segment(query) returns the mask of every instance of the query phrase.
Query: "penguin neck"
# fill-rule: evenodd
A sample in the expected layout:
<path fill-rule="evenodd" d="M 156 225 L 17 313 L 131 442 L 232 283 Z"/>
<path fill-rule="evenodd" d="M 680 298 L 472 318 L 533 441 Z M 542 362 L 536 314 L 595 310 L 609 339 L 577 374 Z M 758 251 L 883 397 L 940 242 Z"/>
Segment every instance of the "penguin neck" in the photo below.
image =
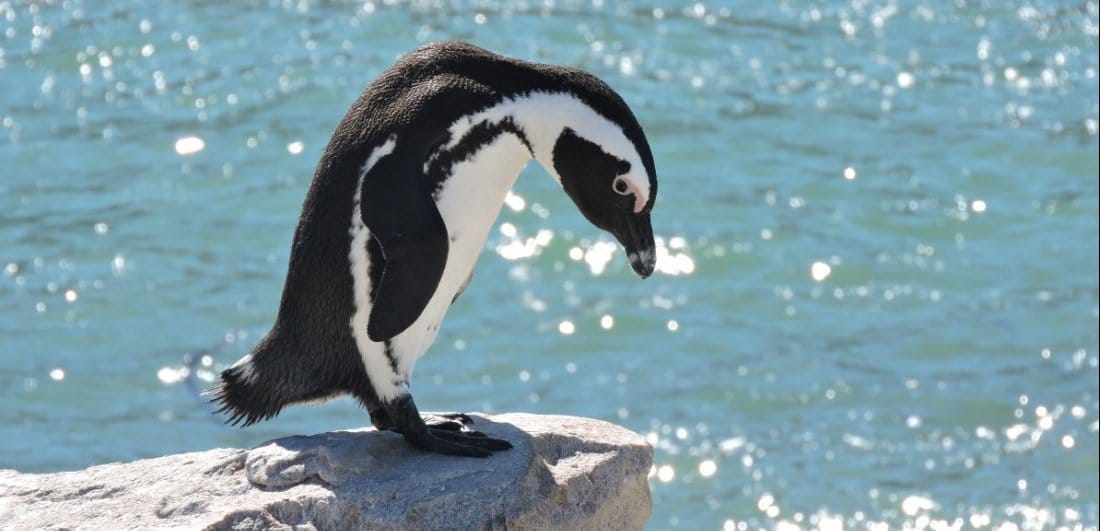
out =
<path fill-rule="evenodd" d="M 458 119 L 449 129 L 450 142 L 445 146 L 447 150 L 454 150 L 461 143 L 477 143 L 476 137 L 490 138 L 502 132 L 514 135 L 526 151 L 526 161 L 533 157 L 560 185 L 561 179 L 553 164 L 553 149 L 558 138 L 566 128 L 582 131 L 594 128 L 608 129 L 612 124 L 575 96 L 567 92 L 532 91 L 507 97 L 491 107 Z M 514 182 L 514 176 L 508 186 Z"/>

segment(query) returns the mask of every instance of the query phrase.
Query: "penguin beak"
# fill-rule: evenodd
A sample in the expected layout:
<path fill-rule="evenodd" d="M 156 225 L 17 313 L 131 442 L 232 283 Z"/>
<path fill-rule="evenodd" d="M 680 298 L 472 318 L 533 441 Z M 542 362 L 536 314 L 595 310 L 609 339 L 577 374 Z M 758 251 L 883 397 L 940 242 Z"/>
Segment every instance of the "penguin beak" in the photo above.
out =
<path fill-rule="evenodd" d="M 649 213 L 637 215 L 631 215 L 612 233 L 624 248 L 632 268 L 638 276 L 644 279 L 650 276 L 655 268 L 656 256 L 654 240 Z"/>

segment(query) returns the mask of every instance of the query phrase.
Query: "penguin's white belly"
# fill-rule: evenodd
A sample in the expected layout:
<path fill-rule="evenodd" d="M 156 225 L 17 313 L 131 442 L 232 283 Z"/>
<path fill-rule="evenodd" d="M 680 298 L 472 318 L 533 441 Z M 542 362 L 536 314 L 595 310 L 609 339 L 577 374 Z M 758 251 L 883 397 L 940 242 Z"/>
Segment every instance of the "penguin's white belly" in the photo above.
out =
<path fill-rule="evenodd" d="M 405 330 L 390 340 L 388 354 L 386 344 L 371 341 L 366 332 L 370 312 L 374 310 L 370 298 L 370 264 L 366 246 L 369 233 L 360 216 L 360 194 L 362 178 L 378 160 L 392 152 L 395 140 L 393 136 L 373 151 L 361 170 L 360 184 L 357 188 L 349 233 L 352 239 L 349 257 L 353 279 L 356 310 L 349 324 L 372 385 L 381 399 L 390 400 L 405 392 L 415 363 L 434 341 L 443 318 L 454 298 L 466 286 L 507 193 L 530 157 L 529 149 L 512 133 L 502 133 L 463 161 L 454 164 L 436 195 L 436 204 L 447 228 L 450 241 L 446 265 L 436 291 L 417 320 Z"/>
<path fill-rule="evenodd" d="M 466 160 L 455 164 L 436 196 L 437 207 L 447 228 L 450 241 L 446 265 L 438 287 L 420 317 L 405 331 L 394 339 L 395 352 L 398 357 L 398 370 L 408 378 L 416 361 L 434 341 L 440 324 L 455 297 L 465 286 L 472 274 L 490 231 L 502 207 L 505 196 L 530 156 L 526 147 L 512 134 L 505 132 L 483 147 Z"/>

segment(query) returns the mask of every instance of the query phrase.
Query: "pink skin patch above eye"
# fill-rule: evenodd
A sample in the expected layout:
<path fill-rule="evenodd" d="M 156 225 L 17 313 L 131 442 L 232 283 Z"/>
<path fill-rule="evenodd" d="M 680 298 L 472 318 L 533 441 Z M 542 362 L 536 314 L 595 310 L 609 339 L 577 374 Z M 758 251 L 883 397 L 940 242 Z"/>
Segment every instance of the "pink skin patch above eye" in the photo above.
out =
<path fill-rule="evenodd" d="M 644 198 L 641 193 L 641 190 L 631 181 L 624 179 L 627 183 L 628 189 L 628 193 L 633 195 L 635 199 L 634 213 L 640 213 L 645 206 L 648 198 Z"/>

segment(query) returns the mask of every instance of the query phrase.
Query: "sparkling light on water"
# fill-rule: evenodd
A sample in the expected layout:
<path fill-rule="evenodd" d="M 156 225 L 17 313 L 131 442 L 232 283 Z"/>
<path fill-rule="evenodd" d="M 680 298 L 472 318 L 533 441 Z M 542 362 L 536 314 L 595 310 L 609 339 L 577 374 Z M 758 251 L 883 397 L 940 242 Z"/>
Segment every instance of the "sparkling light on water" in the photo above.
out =
<path fill-rule="evenodd" d="M 178 155 L 185 156 L 193 155 L 201 151 L 205 148 L 205 142 L 202 138 L 195 136 L 188 136 L 178 139 L 175 143 L 174 149 Z"/>
<path fill-rule="evenodd" d="M 685 253 L 671 253 L 664 247 L 657 248 L 657 260 L 656 271 L 668 275 L 689 275 L 695 271 L 695 264 L 693 259 Z"/>
<path fill-rule="evenodd" d="M 656 261 L 655 272 L 672 276 L 689 275 L 695 272 L 695 261 L 688 253 L 686 240 L 681 236 L 674 236 L 666 241 L 664 237 L 656 236 L 655 240 L 656 248 Z M 584 261 L 593 275 L 597 276 L 602 275 L 613 261 L 622 254 L 622 250 L 616 243 L 606 240 L 599 240 L 585 247 L 581 246 L 571 247 L 568 252 L 568 257 L 575 261 Z"/>
<path fill-rule="evenodd" d="M 506 206 L 514 212 L 522 212 L 526 207 L 526 200 L 521 196 L 516 194 L 509 190 L 506 195 L 504 202 Z"/>
<path fill-rule="evenodd" d="M 827 263 L 820 261 L 816 261 L 811 266 L 811 276 L 816 282 L 821 282 L 828 278 L 832 271 L 831 266 Z"/>
<path fill-rule="evenodd" d="M 657 249 L 656 272 L 672 276 L 689 275 L 695 272 L 695 260 L 688 254 L 686 238 L 677 235 L 667 239 L 658 236 L 654 239 Z"/>
<path fill-rule="evenodd" d="M 710 478 L 716 473 L 718 469 L 717 465 L 715 461 L 710 459 L 707 459 L 700 462 L 698 466 L 698 470 L 700 475 L 705 478 Z"/>
<path fill-rule="evenodd" d="M 166 385 L 170 385 L 178 383 L 182 381 L 189 376 L 191 370 L 187 367 L 172 367 L 167 366 L 160 368 L 157 372 L 157 377 L 160 382 Z"/>
<path fill-rule="evenodd" d="M 901 503 L 901 508 L 904 513 L 909 516 L 914 516 L 921 512 L 928 511 L 934 509 L 937 505 L 930 499 L 925 497 L 914 495 L 910 495 L 903 499 Z"/>
<path fill-rule="evenodd" d="M 122 254 L 118 254 L 112 258 L 111 263 L 112 272 L 116 275 L 120 275 L 126 271 L 127 267 L 127 262 L 126 258 Z"/>
<path fill-rule="evenodd" d="M 519 260 L 531 258 L 539 255 L 543 249 L 551 243 L 555 235 L 550 229 L 539 229 L 534 236 L 525 237 L 521 235 L 517 226 L 509 222 L 504 222 L 499 226 L 499 231 L 503 237 L 502 241 L 494 249 L 501 257 L 507 260 Z"/>
<path fill-rule="evenodd" d="M 584 262 L 588 265 L 590 270 L 593 275 L 601 275 L 605 270 L 608 263 L 612 260 L 619 248 L 616 244 L 606 241 L 598 241 L 584 253 Z"/>

